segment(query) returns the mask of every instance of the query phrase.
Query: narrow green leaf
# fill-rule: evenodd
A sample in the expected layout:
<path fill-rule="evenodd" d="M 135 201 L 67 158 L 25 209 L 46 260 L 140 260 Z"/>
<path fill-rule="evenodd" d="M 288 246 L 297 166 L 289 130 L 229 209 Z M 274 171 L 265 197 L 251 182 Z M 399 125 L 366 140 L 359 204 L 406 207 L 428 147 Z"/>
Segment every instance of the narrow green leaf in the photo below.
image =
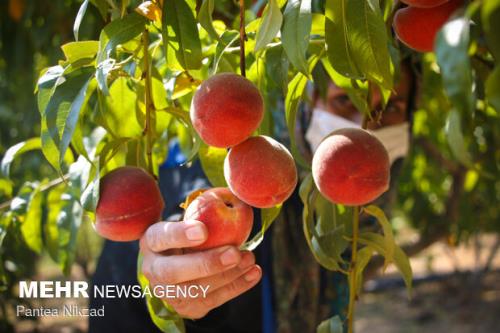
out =
<path fill-rule="evenodd" d="M 500 65 L 497 65 L 495 69 L 491 72 L 486 82 L 486 97 L 490 105 L 500 114 Z"/>
<path fill-rule="evenodd" d="M 201 65 L 202 58 L 201 43 L 198 32 L 197 24 L 192 11 L 188 4 L 183 0 L 174 0 L 170 1 L 165 1 L 163 5 L 162 16 L 162 31 L 163 43 L 165 50 L 165 55 L 169 55 L 169 49 L 173 50 L 176 58 L 180 65 L 186 70 L 193 69 L 198 69 Z"/>
<path fill-rule="evenodd" d="M 91 59 L 95 57 L 98 51 L 99 47 L 99 42 L 91 40 L 87 41 L 73 42 L 67 43 L 61 46 L 61 48 L 68 62 L 73 64 L 83 59 Z"/>
<path fill-rule="evenodd" d="M 386 266 L 393 261 L 394 254 L 395 250 L 395 241 L 391 225 L 384 213 L 380 208 L 374 205 L 370 205 L 362 209 L 367 213 L 375 218 L 382 227 L 386 246 L 385 266 Z"/>
<path fill-rule="evenodd" d="M 78 41 L 78 38 L 80 26 L 87 9 L 89 1 L 90 0 L 84 0 L 81 6 L 80 7 L 74 22 L 73 29 L 74 36 L 76 41 Z"/>
<path fill-rule="evenodd" d="M 0 165 L 0 169 L 2 173 L 5 177 L 10 177 L 10 167 L 15 158 L 29 151 L 36 150 L 41 148 L 41 142 L 40 138 L 32 138 L 25 141 L 19 143 L 9 148 L 5 153 L 2 160 Z"/>
<path fill-rule="evenodd" d="M 202 143 L 199 150 L 198 155 L 200 159 L 201 165 L 204 172 L 213 187 L 228 187 L 224 177 L 223 170 L 224 160 L 227 154 L 227 150 L 226 149 L 209 146 L 204 143 Z"/>
<path fill-rule="evenodd" d="M 460 113 L 456 109 L 452 109 L 449 114 L 446 123 L 445 130 L 447 137 L 448 144 L 455 158 L 463 164 L 467 166 L 471 166 L 472 165 L 470 153 L 467 150 L 464 140 L 464 137 L 462 131 L 461 121 L 461 117 Z"/>
<path fill-rule="evenodd" d="M 276 219 L 281 211 L 282 206 L 281 204 L 274 207 L 261 209 L 261 221 L 262 227 L 260 231 L 251 239 L 241 246 L 241 250 L 252 251 L 257 248 L 264 239 L 265 233 L 271 225 Z"/>
<path fill-rule="evenodd" d="M 318 242 L 319 238 L 316 231 L 314 223 L 314 207 L 318 194 L 313 181 L 312 174 L 308 174 L 301 184 L 299 191 L 299 195 L 304 205 L 302 214 L 303 220 L 303 229 L 306 240 L 310 249 L 318 263 L 328 270 L 337 271 L 341 270 L 339 263 L 334 259 L 328 256 L 321 247 L 322 244 Z"/>
<path fill-rule="evenodd" d="M 289 0 L 285 8 L 282 32 L 282 44 L 288 58 L 294 67 L 307 76 L 309 76 L 307 60 L 306 59 L 306 52 L 308 48 L 312 23 L 311 4 L 311 0 Z"/>
<path fill-rule="evenodd" d="M 154 323 L 162 332 L 171 333 L 185 333 L 185 329 L 183 319 L 165 302 L 163 302 L 159 299 L 146 293 L 146 300 L 148 311 Z M 137 279 L 143 290 L 150 287 L 150 284 L 148 280 L 142 273 L 142 268 L 143 258 L 142 254 L 139 254 L 137 260 Z"/>
<path fill-rule="evenodd" d="M 346 21 L 347 12 L 346 13 L 349 0 L 332 0 L 326 1 L 325 8 L 325 39 L 327 46 L 327 55 L 331 63 L 337 72 L 344 76 L 355 79 L 362 79 L 364 77 L 354 61 L 351 49 L 349 43 L 349 38 L 348 25 Z M 362 15 L 362 13 L 357 14 Z"/>
<path fill-rule="evenodd" d="M 394 262 L 398 270 L 401 274 L 405 282 L 409 295 L 411 295 L 412 289 L 412 270 L 409 259 L 403 251 L 399 246 L 395 245 L 394 251 Z M 364 232 L 359 235 L 359 242 L 372 248 L 382 256 L 387 256 L 387 250 L 385 240 L 383 236 L 370 232 Z"/>
<path fill-rule="evenodd" d="M 276 36 L 280 29 L 282 24 L 283 18 L 280 8 L 276 0 L 269 0 L 260 22 L 260 25 L 257 32 L 255 45 L 254 52 L 257 52 L 267 46 Z"/>
<path fill-rule="evenodd" d="M 498 33 L 500 30 L 500 0 L 488 0 L 486 1 L 482 1 L 481 15 L 481 19 L 487 43 L 490 50 L 493 55 L 497 61 L 500 61 L 500 41 L 498 37 Z"/>
<path fill-rule="evenodd" d="M 89 180 L 87 185 L 84 189 L 82 193 L 80 201 L 82 206 L 86 211 L 95 212 L 99 198 L 100 180 L 100 173 L 98 160 L 95 164 L 94 162 L 89 173 Z"/>
<path fill-rule="evenodd" d="M 214 9 L 214 0 L 203 0 L 202 4 L 199 10 L 197 18 L 201 25 L 213 39 L 219 40 L 219 36 L 214 27 L 212 17 Z"/>
<path fill-rule="evenodd" d="M 460 112 L 460 114 L 470 117 L 474 109 L 473 81 L 470 60 L 468 55 L 470 22 L 468 18 L 464 17 L 458 17 L 447 22 L 440 31 L 437 36 L 436 41 L 435 50 L 443 81 L 444 88 L 454 108 Z"/>
<path fill-rule="evenodd" d="M 30 200 L 28 204 L 25 218 L 21 225 L 20 229 L 24 239 L 28 247 L 40 255 L 42 248 L 42 208 L 43 194 L 40 190 L 41 185 L 42 186 L 46 184 L 42 182 L 33 191 L 31 195 Z"/>
<path fill-rule="evenodd" d="M 211 75 L 213 75 L 218 72 L 220 62 L 223 56 L 229 47 L 239 39 L 239 32 L 232 30 L 228 30 L 223 33 L 219 40 L 217 44 L 212 67 L 210 71 Z"/>
<path fill-rule="evenodd" d="M 343 333 L 343 327 L 341 318 L 337 315 L 324 321 L 317 327 L 316 333 Z"/>
<path fill-rule="evenodd" d="M 363 272 L 367 265 L 371 259 L 374 251 L 371 247 L 367 246 L 359 250 L 357 254 L 357 258 L 355 267 L 356 281 L 356 295 L 360 294 L 363 283 Z"/>
<path fill-rule="evenodd" d="M 187 153 L 187 158 L 185 164 L 191 162 L 197 154 L 200 148 L 202 140 L 201 139 L 196 132 L 193 127 L 190 120 L 189 113 L 179 108 L 174 107 L 170 107 L 164 110 L 171 114 L 183 124 L 188 130 L 191 137 L 192 143 L 191 151 Z"/>
<path fill-rule="evenodd" d="M 128 42 L 138 36 L 144 29 L 146 21 L 146 18 L 134 12 L 127 15 L 122 18 L 114 20 L 112 22 L 105 26 L 100 35 L 99 42 L 99 50 L 97 56 L 97 64 L 99 64 L 110 57 L 112 57 L 115 50 L 118 45 Z"/>

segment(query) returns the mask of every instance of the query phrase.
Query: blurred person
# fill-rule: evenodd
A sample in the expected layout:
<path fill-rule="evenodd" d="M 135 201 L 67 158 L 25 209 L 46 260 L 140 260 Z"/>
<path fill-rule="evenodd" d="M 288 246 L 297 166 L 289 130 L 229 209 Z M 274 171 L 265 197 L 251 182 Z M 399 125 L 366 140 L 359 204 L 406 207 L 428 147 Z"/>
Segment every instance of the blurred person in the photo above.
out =
<path fill-rule="evenodd" d="M 319 323 L 335 314 L 345 315 L 348 299 L 348 287 L 342 274 L 327 271 L 319 266 L 311 254 L 303 235 L 301 218 L 302 204 L 296 191 L 284 205 L 280 215 L 267 232 L 263 242 L 253 253 L 229 246 L 195 253 L 183 253 L 183 249 L 204 243 L 208 232 L 200 221 L 181 221 L 182 211 L 179 206 L 191 191 L 210 187 L 198 161 L 189 166 L 180 166 L 185 160 L 177 144 L 172 143 L 168 159 L 159 171 L 159 184 L 165 200 L 164 220 L 149 227 L 140 242 L 121 243 L 106 241 L 93 280 L 93 284 L 136 284 L 136 257 L 140 251 L 144 257 L 141 270 L 150 280 L 151 285 L 194 284 L 210 284 L 207 298 L 165 300 L 185 321 L 187 333 L 208 332 L 314 332 Z M 388 150 L 391 164 L 391 188 L 380 200 L 386 212 L 394 196 L 396 175 L 410 146 L 410 125 L 415 89 L 415 80 L 409 65 L 405 64 L 402 68 L 400 78 L 381 117 L 382 99 L 379 92 L 374 91 L 371 108 L 376 111 L 366 125 L 382 142 Z M 307 124 L 301 128 L 304 149 L 313 152 L 324 137 L 337 128 L 361 127 L 363 118 L 344 90 L 330 81 L 325 98 L 314 92 L 312 112 L 306 112 Z M 159 332 L 152 322 L 143 299 L 91 299 L 91 308 L 105 306 L 106 317 L 90 317 L 89 332 Z M 260 214 L 256 211 L 253 233 L 261 229 Z"/>

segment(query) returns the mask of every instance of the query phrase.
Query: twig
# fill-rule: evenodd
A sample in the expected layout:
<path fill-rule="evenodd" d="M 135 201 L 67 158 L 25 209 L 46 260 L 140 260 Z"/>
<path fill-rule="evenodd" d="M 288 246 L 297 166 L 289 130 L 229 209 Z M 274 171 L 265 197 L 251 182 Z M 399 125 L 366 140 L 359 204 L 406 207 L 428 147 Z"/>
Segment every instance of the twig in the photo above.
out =
<path fill-rule="evenodd" d="M 143 73 L 145 81 L 145 103 L 146 115 L 144 131 L 143 135 L 146 135 L 146 151 L 148 168 L 148 172 L 154 177 L 153 163 L 152 156 L 153 134 L 153 129 L 151 125 L 151 109 L 154 107 L 152 102 L 151 93 L 151 89 L 152 85 L 151 80 L 151 75 L 149 53 L 149 34 L 147 28 L 143 33 L 142 38 L 144 53 L 144 68 Z"/>
<path fill-rule="evenodd" d="M 240 0 L 239 2 L 240 10 L 240 71 L 242 76 L 245 77 L 246 75 L 245 52 L 245 42 L 246 38 L 245 27 L 245 7 L 244 0 Z"/>
<path fill-rule="evenodd" d="M 359 230 L 359 207 L 354 207 L 353 221 L 353 225 L 352 248 L 351 262 L 349 270 L 349 293 L 348 318 L 348 333 L 353 333 L 353 327 L 355 306 L 357 290 L 356 262 L 357 258 L 357 246 Z"/>
<path fill-rule="evenodd" d="M 40 192 L 43 192 L 48 190 L 56 186 L 66 182 L 70 176 L 67 174 L 59 178 L 54 179 L 45 185 L 41 186 L 40 188 Z M 10 207 L 11 203 L 12 203 L 12 199 L 11 199 L 0 204 L 0 211 L 2 211 Z"/>

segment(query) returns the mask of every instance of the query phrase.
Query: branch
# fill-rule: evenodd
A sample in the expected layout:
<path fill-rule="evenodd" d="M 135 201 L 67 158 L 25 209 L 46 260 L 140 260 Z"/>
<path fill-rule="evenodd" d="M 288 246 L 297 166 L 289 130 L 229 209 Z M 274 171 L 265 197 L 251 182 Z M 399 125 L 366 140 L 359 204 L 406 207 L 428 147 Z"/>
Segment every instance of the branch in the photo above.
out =
<path fill-rule="evenodd" d="M 246 38 L 245 27 L 245 7 L 244 0 L 240 0 L 239 2 L 240 12 L 240 71 L 242 76 L 245 77 L 246 75 L 245 52 L 245 42 Z"/>
<path fill-rule="evenodd" d="M 431 142 L 427 139 L 423 137 L 418 137 L 414 139 L 414 143 L 422 148 L 427 155 L 433 158 L 436 162 L 444 167 L 449 172 L 454 174 L 458 172 L 460 165 L 444 157 L 437 147 Z"/>
<path fill-rule="evenodd" d="M 41 192 L 47 191 L 48 190 L 56 186 L 66 182 L 70 176 L 67 174 L 59 178 L 54 179 L 45 185 L 41 186 L 40 191 Z M 10 207 L 11 203 L 12 203 L 13 199 L 0 203 L 0 211 L 2 211 Z"/>

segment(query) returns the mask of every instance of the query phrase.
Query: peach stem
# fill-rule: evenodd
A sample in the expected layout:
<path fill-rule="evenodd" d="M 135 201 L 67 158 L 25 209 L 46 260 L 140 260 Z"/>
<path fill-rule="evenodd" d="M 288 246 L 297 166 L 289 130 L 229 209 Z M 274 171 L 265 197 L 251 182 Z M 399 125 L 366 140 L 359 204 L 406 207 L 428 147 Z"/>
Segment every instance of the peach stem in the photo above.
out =
<path fill-rule="evenodd" d="M 357 248 L 358 237 L 359 231 L 359 207 L 354 207 L 353 219 L 352 242 L 352 249 L 351 262 L 349 272 L 349 294 L 348 317 L 348 333 L 353 333 L 354 331 L 353 325 L 354 321 L 354 314 L 356 298 L 357 281 L 356 272 Z"/>

